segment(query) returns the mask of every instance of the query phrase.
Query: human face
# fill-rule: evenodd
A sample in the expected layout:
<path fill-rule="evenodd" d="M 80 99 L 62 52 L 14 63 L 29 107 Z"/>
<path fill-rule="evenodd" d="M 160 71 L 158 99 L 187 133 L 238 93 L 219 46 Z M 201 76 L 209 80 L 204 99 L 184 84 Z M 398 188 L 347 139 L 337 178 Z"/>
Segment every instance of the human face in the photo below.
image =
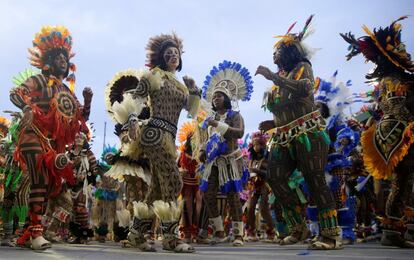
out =
<path fill-rule="evenodd" d="M 66 58 L 64 54 L 62 53 L 60 53 L 54 58 L 53 63 L 54 72 L 55 76 L 61 76 L 65 74 L 66 72 L 68 67 L 68 63 Z"/>
<path fill-rule="evenodd" d="M 75 142 L 76 146 L 83 146 L 85 140 L 83 135 L 79 133 L 77 134 L 76 134 L 75 138 Z"/>
<path fill-rule="evenodd" d="M 258 142 L 254 142 L 253 147 L 254 151 L 257 153 L 261 152 L 261 151 L 264 147 Z"/>
<path fill-rule="evenodd" d="M 221 92 L 215 92 L 213 95 L 212 102 L 214 106 L 217 110 L 223 110 L 224 108 L 224 101 L 225 97 L 223 93 Z"/>
<path fill-rule="evenodd" d="M 274 64 L 278 65 L 279 66 L 282 54 L 282 52 L 281 48 L 278 48 L 274 51 L 273 56 L 273 60 Z"/>
<path fill-rule="evenodd" d="M 163 57 L 167 67 L 167 70 L 171 72 L 175 72 L 177 69 L 179 65 L 180 61 L 180 54 L 179 50 L 175 47 L 168 47 L 164 53 Z"/>

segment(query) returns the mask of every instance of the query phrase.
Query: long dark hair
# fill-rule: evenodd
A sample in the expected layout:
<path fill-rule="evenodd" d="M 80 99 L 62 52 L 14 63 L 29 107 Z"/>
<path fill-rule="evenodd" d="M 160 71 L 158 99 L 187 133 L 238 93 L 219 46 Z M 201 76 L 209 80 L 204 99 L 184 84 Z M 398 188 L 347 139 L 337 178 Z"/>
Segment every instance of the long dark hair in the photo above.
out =
<path fill-rule="evenodd" d="M 282 54 L 279 61 L 277 65 L 278 65 L 279 69 L 285 70 L 285 71 L 289 72 L 294 69 L 296 65 L 300 62 L 308 62 L 311 66 L 311 62 L 304 56 L 304 54 L 299 51 L 298 47 L 294 44 L 288 45 L 288 46 L 283 44 L 279 47 L 278 51 L 282 53 Z"/>
<path fill-rule="evenodd" d="M 390 75 L 398 75 L 400 76 L 402 80 L 410 81 L 414 80 L 414 76 L 407 73 L 402 69 L 397 67 L 393 64 L 385 57 L 378 55 L 377 58 L 376 63 L 375 61 L 376 66 L 372 72 L 365 75 L 368 83 L 373 82 L 380 80 L 380 79 Z"/>
<path fill-rule="evenodd" d="M 224 105 L 225 109 L 232 109 L 232 106 L 230 98 L 224 93 L 223 92 L 219 92 L 223 94 L 224 98 Z M 216 107 L 214 105 L 212 101 L 212 109 L 215 113 L 217 111 Z"/>

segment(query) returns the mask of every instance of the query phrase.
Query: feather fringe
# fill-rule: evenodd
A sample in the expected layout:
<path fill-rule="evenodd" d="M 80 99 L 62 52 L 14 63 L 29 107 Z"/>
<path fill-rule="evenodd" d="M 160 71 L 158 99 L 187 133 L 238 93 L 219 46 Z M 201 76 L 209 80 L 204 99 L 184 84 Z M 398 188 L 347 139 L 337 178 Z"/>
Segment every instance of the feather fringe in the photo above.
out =
<path fill-rule="evenodd" d="M 411 132 L 414 131 L 414 121 L 405 128 L 403 135 L 404 141 L 400 145 L 394 152 L 392 156 L 389 160 L 388 164 L 384 161 L 378 152 L 373 142 L 376 128 L 375 124 L 371 126 L 368 130 L 364 131 L 361 138 L 361 142 L 364 153 L 363 157 L 365 168 L 371 173 L 374 178 L 379 179 L 389 179 L 392 175 L 395 168 L 398 164 L 407 154 L 410 147 L 414 142 L 414 134 Z"/>
<path fill-rule="evenodd" d="M 141 202 L 134 201 L 133 204 L 134 217 L 138 218 L 139 219 L 149 219 L 153 218 L 154 214 L 154 213 L 153 209 L 148 206 L 148 204 Z"/>
<path fill-rule="evenodd" d="M 117 210 L 116 213 L 117 218 L 119 222 L 119 226 L 122 227 L 129 227 L 131 220 L 131 215 L 129 210 L 125 209 L 121 210 Z M 134 202 L 135 204 L 135 201 Z"/>
<path fill-rule="evenodd" d="M 177 221 L 180 217 L 182 210 L 182 202 L 175 203 L 173 202 L 166 202 L 159 200 L 155 201 L 154 200 L 153 206 L 154 212 L 157 216 L 157 217 L 161 219 L 162 222 L 170 222 Z"/>

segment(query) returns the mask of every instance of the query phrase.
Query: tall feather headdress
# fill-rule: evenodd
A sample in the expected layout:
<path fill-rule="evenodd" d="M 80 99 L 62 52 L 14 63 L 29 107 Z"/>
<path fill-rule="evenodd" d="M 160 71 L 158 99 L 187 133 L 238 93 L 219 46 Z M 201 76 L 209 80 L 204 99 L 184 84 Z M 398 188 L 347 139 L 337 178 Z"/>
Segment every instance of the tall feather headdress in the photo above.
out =
<path fill-rule="evenodd" d="M 75 64 L 69 62 L 70 59 L 76 55 L 72 51 L 72 43 L 73 45 L 72 37 L 69 31 L 66 27 L 62 26 L 43 26 L 39 32 L 35 36 L 32 42 L 34 47 L 28 49 L 29 53 L 29 58 L 31 65 L 35 67 L 44 71 L 49 71 L 53 64 L 47 64 L 47 55 L 49 51 L 57 49 L 63 50 L 67 54 L 69 70 L 73 72 L 66 78 L 69 83 L 71 91 L 74 92 L 74 85 L 76 79 L 74 73 L 76 70 Z"/>
<path fill-rule="evenodd" d="M 253 82 L 251 78 L 250 73 L 247 68 L 238 63 L 225 60 L 217 66 L 219 67 L 214 66 L 210 72 L 206 77 L 202 91 L 202 96 L 211 102 L 214 93 L 218 91 L 222 92 L 228 96 L 233 103 L 237 104 L 238 100 L 246 101 L 250 100 L 253 89 Z"/>
<path fill-rule="evenodd" d="M 348 60 L 357 55 L 362 53 L 367 60 L 377 64 L 378 60 L 378 57 L 382 57 L 394 66 L 409 73 L 414 73 L 414 64 L 411 59 L 411 55 L 407 53 L 404 43 L 401 40 L 401 24 L 398 22 L 407 18 L 409 16 L 403 16 L 392 22 L 390 26 L 383 28 L 381 27 L 372 31 L 365 25 L 362 28 L 367 35 L 356 39 L 354 35 L 350 32 L 340 34 L 343 39 L 350 44 L 348 48 L 349 52 L 346 56 Z"/>

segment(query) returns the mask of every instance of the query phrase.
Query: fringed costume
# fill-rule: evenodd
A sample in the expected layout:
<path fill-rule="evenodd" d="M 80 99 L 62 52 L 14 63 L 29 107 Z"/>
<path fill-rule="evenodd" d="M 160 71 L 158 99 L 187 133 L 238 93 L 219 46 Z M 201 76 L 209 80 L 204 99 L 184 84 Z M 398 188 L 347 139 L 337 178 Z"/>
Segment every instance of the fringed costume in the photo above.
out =
<path fill-rule="evenodd" d="M 142 77 L 145 73 L 144 71 L 129 69 L 116 73 L 107 86 L 105 95 L 107 110 L 112 120 L 116 123 L 115 130 L 115 134 L 119 137 L 121 145 L 119 150 L 109 146 L 105 148 L 103 158 L 110 166 L 109 170 L 105 173 L 105 177 L 111 178 L 125 186 L 125 197 L 127 204 L 126 209 L 117 209 L 117 214 L 119 221 L 117 230 L 121 232 L 123 228 L 129 228 L 129 224 L 134 214 L 134 203 L 143 202 L 148 191 L 152 179 L 149 162 L 143 152 L 143 148 L 139 145 L 143 122 L 149 118 L 148 98 L 135 96 L 134 93 Z M 135 240 L 132 239 L 128 242 L 133 246 L 137 246 Z"/>
<path fill-rule="evenodd" d="M 377 179 L 393 179 L 392 189 L 386 205 L 386 217 L 382 219 L 383 233 L 381 244 L 405 247 L 414 247 L 413 235 L 414 231 L 413 215 L 414 209 L 407 204 L 412 190 L 414 179 L 414 145 L 414 137 L 413 133 L 414 127 L 414 98 L 413 82 L 414 65 L 401 40 L 401 26 L 398 22 L 408 17 L 404 16 L 391 23 L 388 27 L 370 30 L 364 25 L 363 29 L 367 35 L 356 39 L 352 33 L 340 34 L 350 45 L 350 52 L 347 56 L 348 60 L 362 52 L 367 61 L 373 62 L 376 66 L 373 72 L 368 74 L 366 78 L 371 81 L 379 82 L 380 95 L 378 99 L 378 104 L 383 114 L 379 121 L 371 126 L 362 135 L 361 140 L 364 157 L 364 165 L 373 177 Z"/>
<path fill-rule="evenodd" d="M 29 49 L 31 64 L 42 70 L 42 74 L 32 76 L 23 83 L 10 91 L 10 98 L 13 103 L 24 112 L 20 127 L 20 132 L 14 157 L 30 177 L 30 188 L 29 205 L 30 225 L 17 244 L 23 245 L 29 238 L 33 239 L 31 245 L 33 249 L 45 249 L 51 246 L 49 242 L 43 238 L 43 227 L 41 223 L 42 216 L 46 213 L 47 198 L 59 194 L 63 182 L 74 183 L 72 168 L 65 154 L 65 146 L 74 142 L 75 136 L 84 125 L 89 116 L 92 92 L 86 89 L 82 92 L 86 100 L 82 107 L 74 94 L 74 74 L 68 75 L 69 70 L 75 71 L 75 65 L 68 62 L 74 55 L 72 51 L 72 38 L 68 30 L 62 26 L 46 26 L 36 35 L 33 41 L 33 48 Z M 68 79 L 70 87 L 65 86 L 62 81 L 64 78 Z"/>
<path fill-rule="evenodd" d="M 218 234 L 224 231 L 223 220 L 218 208 L 216 198 L 218 191 L 226 195 L 233 227 L 233 235 L 235 238 L 233 245 L 238 246 L 243 244 L 242 238 L 244 234 L 244 225 L 242 221 L 242 206 L 240 201 L 239 194 L 243 189 L 243 185 L 247 182 L 248 176 L 248 171 L 243 159 L 243 155 L 238 145 L 238 139 L 242 138 L 244 134 L 244 122 L 243 118 L 239 112 L 232 110 L 233 107 L 237 108 L 237 100 L 248 101 L 253 90 L 252 81 L 248 70 L 237 63 L 228 61 L 223 61 L 218 67 L 214 67 L 206 78 L 203 89 L 203 96 L 208 101 L 213 103 L 213 110 L 216 109 L 214 104 L 217 93 L 221 93 L 224 99 L 225 107 L 222 115 L 216 111 L 211 117 L 206 119 L 206 124 L 210 124 L 208 128 L 209 138 L 204 148 L 205 160 L 201 170 L 202 176 L 200 188 L 204 193 L 204 198 L 206 202 L 210 220 L 215 234 L 215 241 L 224 241 L 223 238 L 217 237 Z M 210 119 L 215 125 L 211 125 Z"/>
<path fill-rule="evenodd" d="M 68 155 L 73 164 L 76 182 L 70 189 L 70 193 L 73 203 L 73 215 L 72 220 L 70 223 L 70 229 L 72 236 L 69 242 L 72 243 L 87 243 L 88 239 L 94 235 L 89 223 L 92 194 L 90 185 L 95 186 L 96 182 L 96 177 L 98 173 L 98 168 L 97 161 L 92 151 L 91 151 L 87 136 L 83 132 L 76 134 L 75 143 L 72 148 L 68 153 Z"/>
<path fill-rule="evenodd" d="M 268 146 L 270 151 L 269 158 L 268 181 L 275 195 L 282 204 L 285 218 L 289 226 L 291 235 L 281 241 L 281 244 L 289 244 L 296 243 L 309 235 L 301 213 L 301 204 L 299 198 L 293 194 L 288 184 L 288 179 L 296 168 L 302 173 L 309 188 L 310 193 L 318 208 L 319 223 L 321 228 L 320 239 L 311 243 L 310 249 L 334 249 L 341 248 L 340 236 L 340 229 L 338 225 L 334 199 L 326 183 L 324 173 L 328 152 L 329 138 L 325 131 L 325 122 L 318 111 L 313 99 L 314 83 L 313 71 L 309 59 L 310 52 L 302 43 L 303 38 L 307 36 L 309 26 L 313 15 L 307 21 L 302 31 L 297 34 L 290 33 L 294 23 L 285 35 L 279 36 L 280 40 L 275 44 L 274 61 L 279 67 L 279 73 L 273 73 L 267 67 L 259 66 L 256 72 L 274 83 L 270 90 L 265 94 L 264 107 L 272 112 L 275 120 L 262 122 L 260 129 L 265 130 L 272 129 L 272 136 Z"/>

